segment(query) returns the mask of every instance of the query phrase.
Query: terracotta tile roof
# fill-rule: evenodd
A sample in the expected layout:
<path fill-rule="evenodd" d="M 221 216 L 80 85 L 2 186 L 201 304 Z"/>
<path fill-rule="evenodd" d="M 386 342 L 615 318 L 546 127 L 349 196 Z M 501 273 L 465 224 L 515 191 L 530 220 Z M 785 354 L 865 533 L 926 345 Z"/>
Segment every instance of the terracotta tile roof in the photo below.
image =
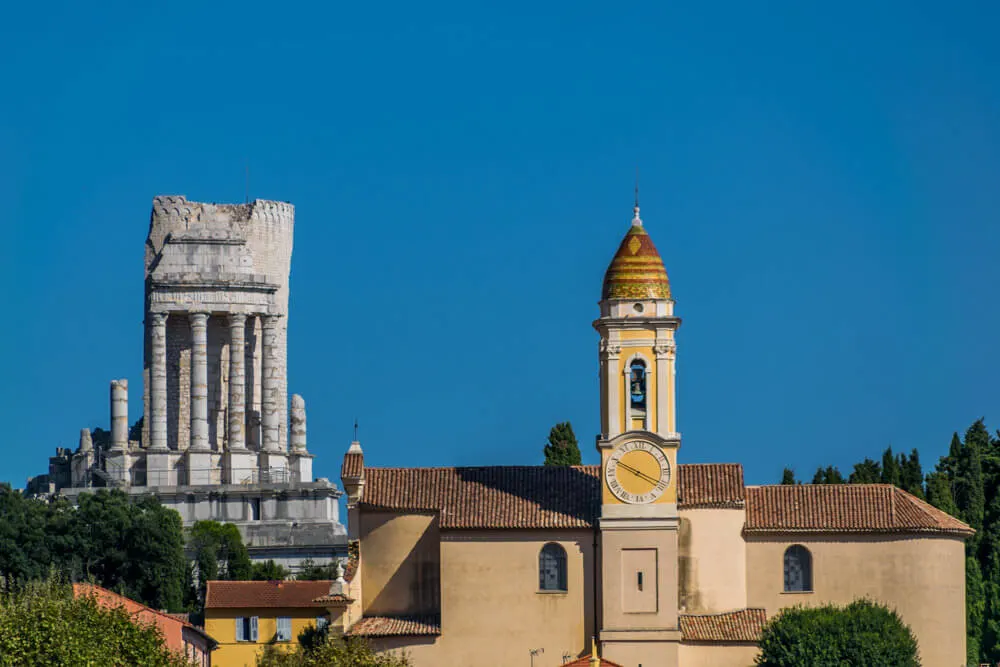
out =
<path fill-rule="evenodd" d="M 343 594 L 325 594 L 317 598 L 312 602 L 327 604 L 349 604 L 355 600 Z"/>
<path fill-rule="evenodd" d="M 371 616 L 363 617 L 357 622 L 345 633 L 349 636 L 378 637 L 430 635 L 435 636 L 441 634 L 440 621 L 438 616 L 422 616 L 393 617 Z"/>
<path fill-rule="evenodd" d="M 680 627 L 684 641 L 711 642 L 757 642 L 766 622 L 766 611 L 760 608 L 751 608 L 731 612 L 716 614 L 696 615 L 680 614 Z"/>
<path fill-rule="evenodd" d="M 560 667 L 590 667 L 591 663 L 591 656 L 585 656 L 571 662 L 562 664 Z M 600 662 L 601 667 L 623 667 L 618 663 L 602 658 L 601 657 Z"/>
<path fill-rule="evenodd" d="M 363 469 L 363 453 L 359 452 L 349 452 L 345 454 L 342 466 L 341 473 L 341 478 L 356 478 L 360 477 Z"/>
<path fill-rule="evenodd" d="M 683 508 L 743 508 L 745 501 L 745 490 L 743 480 L 743 470 L 741 464 L 683 464 L 678 467 L 680 471 L 679 486 L 679 506 Z"/>
<path fill-rule="evenodd" d="M 362 505 L 371 508 L 439 511 L 441 528 L 590 528 L 599 513 L 600 491 L 597 466 L 550 467 L 536 466 L 498 466 L 459 468 L 365 468 L 366 481 Z"/>
<path fill-rule="evenodd" d="M 891 485 L 784 485 L 747 488 L 747 508 L 746 533 L 833 532 L 865 532 L 940 533 L 966 536 L 974 533 L 968 525 L 907 493 Z"/>
<path fill-rule="evenodd" d="M 313 601 L 328 593 L 331 581 L 327 580 L 319 581 L 208 581 L 207 586 L 205 608 L 274 608 L 323 607 L 322 603 Z"/>
<path fill-rule="evenodd" d="M 502 528 L 591 528 L 600 512 L 600 470 L 598 465 L 568 467 L 512 466 L 454 468 L 365 468 L 366 485 L 361 505 L 365 508 L 439 512 L 441 529 Z M 680 465 L 681 507 L 743 507 L 742 466 L 737 464 Z"/>

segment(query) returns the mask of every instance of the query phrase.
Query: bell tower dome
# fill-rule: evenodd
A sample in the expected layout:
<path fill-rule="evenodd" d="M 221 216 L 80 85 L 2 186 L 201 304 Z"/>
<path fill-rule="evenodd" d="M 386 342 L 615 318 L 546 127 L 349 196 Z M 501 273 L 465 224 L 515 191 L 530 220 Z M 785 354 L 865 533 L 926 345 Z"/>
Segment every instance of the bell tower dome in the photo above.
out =
<path fill-rule="evenodd" d="M 604 276 L 599 318 L 593 323 L 600 336 L 601 399 L 601 439 L 610 439 L 629 431 L 649 431 L 669 440 L 677 440 L 674 372 L 676 352 L 675 333 L 681 322 L 675 315 L 669 280 L 661 257 L 644 226 L 636 203 L 630 227 L 621 242 Z"/>

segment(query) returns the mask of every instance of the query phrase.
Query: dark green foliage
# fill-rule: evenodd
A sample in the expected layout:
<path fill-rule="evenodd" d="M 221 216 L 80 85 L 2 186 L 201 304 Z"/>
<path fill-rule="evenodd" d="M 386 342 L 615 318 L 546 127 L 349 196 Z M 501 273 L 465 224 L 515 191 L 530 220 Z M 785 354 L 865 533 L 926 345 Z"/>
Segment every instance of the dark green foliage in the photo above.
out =
<path fill-rule="evenodd" d="M 336 566 L 333 562 L 325 565 L 317 565 L 310 559 L 306 559 L 300 563 L 300 568 L 295 577 L 296 580 L 303 581 L 331 580 L 336 578 Z"/>
<path fill-rule="evenodd" d="M 254 563 L 252 566 L 251 579 L 258 581 L 279 581 L 287 579 L 291 574 L 287 569 L 271 560 L 262 563 Z"/>
<path fill-rule="evenodd" d="M 839 470 L 833 466 L 829 466 L 826 468 L 819 468 L 813 478 L 812 484 L 844 484 L 845 480 Z"/>
<path fill-rule="evenodd" d="M 253 573 L 253 567 L 247 549 L 236 525 L 207 520 L 195 522 L 190 531 L 189 546 L 193 552 L 198 583 L 196 608 L 203 604 L 207 580 L 251 580 Z"/>
<path fill-rule="evenodd" d="M 993 647 L 982 647 L 983 630 L 986 604 L 985 595 L 985 588 L 979 563 L 976 559 L 970 556 L 966 558 L 966 610 L 967 654 L 969 662 L 973 664 L 978 663 L 978 659 L 981 654 L 989 652 Z"/>
<path fill-rule="evenodd" d="M 899 463 L 893 454 L 891 446 L 884 451 L 882 459 L 882 467 L 881 482 L 885 484 L 892 484 L 897 486 L 901 486 L 901 472 Z"/>
<path fill-rule="evenodd" d="M 960 513 L 952 495 L 951 487 L 951 483 L 948 476 L 945 472 L 934 472 L 927 475 L 927 499 L 932 505 L 953 516 L 958 517 Z"/>
<path fill-rule="evenodd" d="M 783 485 L 790 485 L 801 484 L 795 477 L 794 470 L 786 467 L 783 471 L 781 483 Z"/>
<path fill-rule="evenodd" d="M 8 486 L 0 486 L 0 576 L 11 585 L 44 578 L 52 570 L 71 581 L 89 580 L 158 609 L 182 612 L 188 579 L 180 517 L 175 511 L 162 507 L 152 496 L 133 503 L 122 491 L 99 490 L 96 494 L 82 494 L 75 509 L 61 498 L 50 502 L 25 498 Z"/>
<path fill-rule="evenodd" d="M 899 454 L 900 480 L 900 487 L 915 496 L 922 499 L 924 498 L 924 493 L 923 489 L 924 477 L 918 451 L 914 448 L 908 458 L 905 454 Z"/>
<path fill-rule="evenodd" d="M 917 667 L 919 663 L 916 639 L 895 611 L 866 600 L 858 600 L 844 607 L 830 605 L 817 608 L 788 608 L 769 621 L 762 634 L 760 645 L 761 652 L 755 663 L 768 667 L 838 667 L 844 665 L 870 666 Z"/>
<path fill-rule="evenodd" d="M 155 626 L 139 624 L 123 608 L 105 609 L 91 597 L 73 598 L 70 586 L 43 581 L 30 583 L 14 591 L 0 595 L 0 667 L 34 665 L 70 667 L 78 665 L 97 665 L 113 667 L 130 667 L 136 665 L 155 667 L 181 667 L 188 664 L 181 656 L 166 649 L 160 631 Z"/>
<path fill-rule="evenodd" d="M 880 463 L 869 458 L 865 458 L 861 463 L 855 464 L 848 480 L 850 484 L 868 484 L 881 483 L 882 468 Z"/>
<path fill-rule="evenodd" d="M 555 425 L 550 431 L 548 442 L 544 448 L 545 461 L 544 466 L 561 466 L 580 465 L 582 461 L 578 443 L 570 422 L 563 422 Z"/>
<path fill-rule="evenodd" d="M 322 642 L 317 642 L 315 637 L 311 634 L 307 637 L 305 631 L 300 637 L 300 644 L 290 651 L 286 651 L 273 645 L 268 645 L 258 659 L 257 667 L 407 667 L 411 664 L 405 654 L 388 653 L 382 654 L 375 653 L 365 641 L 357 638 L 344 639 L 333 635 L 326 636 Z"/>

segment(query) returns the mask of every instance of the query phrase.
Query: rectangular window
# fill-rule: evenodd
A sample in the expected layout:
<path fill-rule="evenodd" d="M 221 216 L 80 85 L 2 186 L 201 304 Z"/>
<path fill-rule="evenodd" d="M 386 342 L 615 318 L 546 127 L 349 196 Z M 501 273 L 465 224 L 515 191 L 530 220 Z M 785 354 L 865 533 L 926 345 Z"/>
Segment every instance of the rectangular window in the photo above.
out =
<path fill-rule="evenodd" d="M 256 642 L 258 638 L 258 617 L 238 617 L 235 619 L 236 623 L 236 641 L 245 641 Z"/>
<path fill-rule="evenodd" d="M 291 641 L 292 638 L 291 617 L 277 617 L 277 624 L 276 641 Z"/>
<path fill-rule="evenodd" d="M 261 517 L 261 500 L 258 498 L 254 498 L 249 500 L 249 520 L 254 521 L 259 521 Z"/>
<path fill-rule="evenodd" d="M 317 630 L 322 630 L 327 627 L 330 621 L 329 616 L 320 616 L 316 618 L 316 626 Z"/>

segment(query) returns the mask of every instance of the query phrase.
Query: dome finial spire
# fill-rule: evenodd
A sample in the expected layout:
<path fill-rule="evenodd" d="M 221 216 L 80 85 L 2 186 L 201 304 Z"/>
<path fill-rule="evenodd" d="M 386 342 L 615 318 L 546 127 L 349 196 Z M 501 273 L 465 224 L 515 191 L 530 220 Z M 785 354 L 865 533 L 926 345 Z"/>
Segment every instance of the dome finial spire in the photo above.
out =
<path fill-rule="evenodd" d="M 642 226 L 642 221 L 639 214 L 639 170 L 637 165 L 636 167 L 635 190 L 635 195 L 632 224 L 634 226 Z"/>

